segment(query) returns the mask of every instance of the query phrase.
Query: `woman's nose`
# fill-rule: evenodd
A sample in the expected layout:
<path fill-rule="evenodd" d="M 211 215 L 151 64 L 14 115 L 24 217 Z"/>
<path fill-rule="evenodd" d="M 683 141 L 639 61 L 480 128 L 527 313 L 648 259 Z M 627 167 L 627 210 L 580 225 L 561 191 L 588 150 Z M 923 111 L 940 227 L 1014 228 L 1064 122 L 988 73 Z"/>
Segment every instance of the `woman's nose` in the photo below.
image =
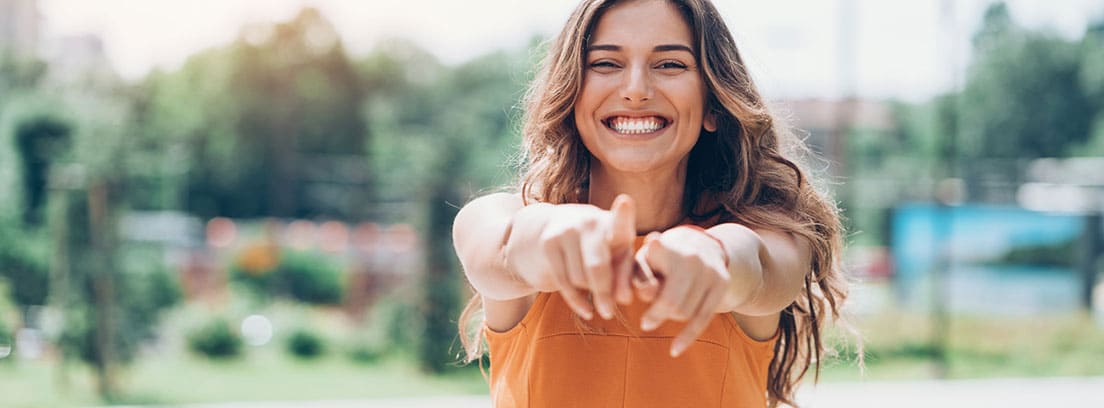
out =
<path fill-rule="evenodd" d="M 637 103 L 647 101 L 652 98 L 652 92 L 648 69 L 638 65 L 627 69 L 622 83 L 621 92 L 624 101 Z"/>

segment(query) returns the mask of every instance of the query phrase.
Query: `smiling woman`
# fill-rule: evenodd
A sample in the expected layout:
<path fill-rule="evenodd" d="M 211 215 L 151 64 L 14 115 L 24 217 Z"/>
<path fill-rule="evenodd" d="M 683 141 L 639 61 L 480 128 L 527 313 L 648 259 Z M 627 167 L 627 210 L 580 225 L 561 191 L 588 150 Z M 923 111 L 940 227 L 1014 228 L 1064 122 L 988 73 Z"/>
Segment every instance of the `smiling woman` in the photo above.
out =
<path fill-rule="evenodd" d="M 828 317 L 836 317 L 847 292 L 838 264 L 842 232 L 835 205 L 810 185 L 810 179 L 790 157 L 804 147 L 767 112 L 718 10 L 707 0 L 584 0 L 550 48 L 542 70 L 531 87 L 523 132 L 527 165 L 517 192 L 486 195 L 467 204 L 456 217 L 453 233 L 456 251 L 477 294 L 461 319 L 461 329 L 479 327 L 465 342 L 469 362 L 481 357 L 484 335 L 490 353 L 492 398 L 499 407 L 528 406 L 759 406 L 792 404 L 796 384 L 821 353 L 820 330 Z"/>

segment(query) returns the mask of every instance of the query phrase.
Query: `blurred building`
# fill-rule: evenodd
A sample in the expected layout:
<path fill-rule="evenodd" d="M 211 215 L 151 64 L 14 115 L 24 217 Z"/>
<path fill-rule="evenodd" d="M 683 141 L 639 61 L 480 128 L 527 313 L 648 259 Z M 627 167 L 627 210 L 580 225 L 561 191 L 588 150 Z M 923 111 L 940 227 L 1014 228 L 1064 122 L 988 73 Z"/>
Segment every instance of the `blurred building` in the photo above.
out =
<path fill-rule="evenodd" d="M 38 9 L 37 0 L 0 0 L 0 49 L 6 49 L 22 55 L 33 55 L 38 54 L 41 36 L 41 30 L 43 18 Z"/>
<path fill-rule="evenodd" d="M 824 99 L 797 99 L 780 101 L 772 105 L 776 114 L 786 119 L 789 124 L 798 130 L 798 137 L 805 137 L 805 143 L 816 153 L 830 162 L 835 169 L 831 173 L 841 175 L 846 164 L 845 138 L 848 130 L 857 128 L 879 131 L 891 131 L 897 126 L 889 105 L 882 101 L 858 99 L 830 100 Z"/>
<path fill-rule="evenodd" d="M 118 78 L 107 57 L 104 41 L 98 34 L 82 34 L 51 38 L 42 45 L 42 56 L 49 64 L 50 69 L 49 74 L 57 82 L 65 84 L 108 83 L 116 82 Z"/>
<path fill-rule="evenodd" d="M 1083 212 L 1087 211 L 1104 212 L 1104 170 L 1104 157 L 1080 157 L 1061 159 L 1047 158 L 1028 161 L 1026 172 L 1026 182 L 1018 186 L 1016 194 L 1018 203 L 1026 208 L 1041 211 Z"/>
<path fill-rule="evenodd" d="M 39 9 L 37 0 L 0 0 L 0 51 L 9 51 L 19 56 L 41 58 L 48 64 L 50 77 L 59 84 L 84 85 L 90 83 L 108 83 L 116 81 L 118 77 L 107 58 L 104 41 L 98 34 L 85 34 L 56 37 L 47 37 L 43 35 L 45 20 Z"/>

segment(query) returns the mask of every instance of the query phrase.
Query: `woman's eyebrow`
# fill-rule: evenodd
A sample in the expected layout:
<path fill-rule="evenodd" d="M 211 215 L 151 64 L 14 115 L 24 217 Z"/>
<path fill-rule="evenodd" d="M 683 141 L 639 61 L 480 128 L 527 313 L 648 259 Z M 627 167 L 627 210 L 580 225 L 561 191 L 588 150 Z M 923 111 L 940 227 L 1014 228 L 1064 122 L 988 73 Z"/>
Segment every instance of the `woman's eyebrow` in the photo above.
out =
<path fill-rule="evenodd" d="M 661 44 L 663 45 L 658 45 L 653 48 L 653 52 L 680 51 L 684 51 L 693 55 L 693 50 L 688 46 L 681 44 Z M 621 51 L 622 47 L 618 45 L 606 44 L 597 44 L 587 47 L 587 51 Z"/>

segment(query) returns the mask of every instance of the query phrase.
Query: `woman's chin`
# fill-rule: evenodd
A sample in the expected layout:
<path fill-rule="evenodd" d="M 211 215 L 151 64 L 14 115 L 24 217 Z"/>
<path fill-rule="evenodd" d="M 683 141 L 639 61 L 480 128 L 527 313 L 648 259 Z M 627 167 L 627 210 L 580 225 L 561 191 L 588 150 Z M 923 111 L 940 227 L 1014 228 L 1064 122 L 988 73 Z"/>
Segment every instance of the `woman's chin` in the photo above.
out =
<path fill-rule="evenodd" d="M 608 171 L 620 173 L 653 175 L 676 171 L 676 162 L 672 163 L 654 155 L 626 154 L 628 155 L 615 155 L 599 161 L 601 167 Z"/>

